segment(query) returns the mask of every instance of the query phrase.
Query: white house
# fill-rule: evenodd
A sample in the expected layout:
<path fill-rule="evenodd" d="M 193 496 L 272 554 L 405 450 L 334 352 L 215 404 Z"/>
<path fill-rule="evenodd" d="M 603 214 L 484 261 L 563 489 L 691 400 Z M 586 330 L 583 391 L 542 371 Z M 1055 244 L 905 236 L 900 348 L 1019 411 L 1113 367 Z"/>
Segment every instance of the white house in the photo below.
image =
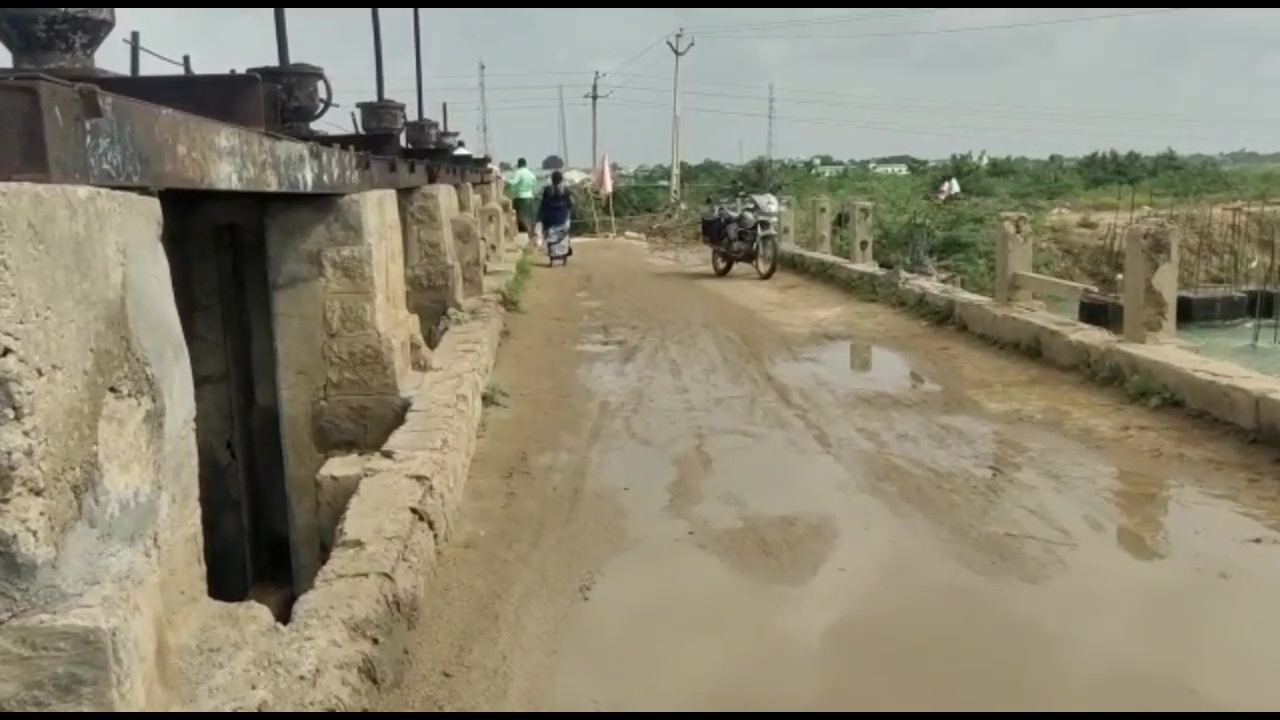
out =
<path fill-rule="evenodd" d="M 869 168 L 872 173 L 890 175 L 910 175 L 910 170 L 906 164 L 896 163 L 880 164 L 874 163 L 870 163 Z"/>

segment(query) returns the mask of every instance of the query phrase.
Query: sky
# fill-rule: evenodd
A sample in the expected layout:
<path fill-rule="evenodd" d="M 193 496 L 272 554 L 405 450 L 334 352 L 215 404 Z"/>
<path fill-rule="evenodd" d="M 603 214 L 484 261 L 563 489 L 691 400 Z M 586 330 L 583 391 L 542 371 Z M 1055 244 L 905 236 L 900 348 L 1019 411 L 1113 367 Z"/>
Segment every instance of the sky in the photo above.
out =
<path fill-rule="evenodd" d="M 1273 131 L 1280 119 L 1280 9 L 1047 8 L 786 8 L 432 8 L 422 10 L 427 116 L 439 119 L 441 102 L 448 102 L 450 123 L 474 150 L 481 148 L 478 64 L 485 62 L 491 151 L 503 161 L 526 155 L 532 163 L 561 150 L 558 95 L 563 88 L 570 165 L 590 165 L 591 114 L 586 95 L 595 70 L 603 73 L 598 118 L 600 152 L 625 165 L 663 163 L 670 160 L 673 56 L 665 43 L 682 27 L 695 44 L 682 61 L 682 156 L 685 161 L 750 159 L 768 152 L 768 85 L 775 86 L 774 157 L 802 157 L 825 153 L 843 159 L 905 154 L 933 158 L 966 151 L 1003 155 L 1080 154 L 1095 149 L 1202 152 L 1280 149 Z M 129 31 L 140 30 L 143 46 L 175 60 L 188 53 L 197 72 L 222 72 L 276 62 L 272 10 L 263 8 L 118 8 L 116 29 L 96 55 L 100 66 L 127 73 Z M 292 59 L 324 66 L 334 82 L 338 104 L 318 125 L 333 132 L 348 129 L 354 103 L 375 97 L 370 9 L 294 8 L 288 18 Z M 415 110 L 412 9 L 381 8 L 387 93 Z M 144 55 L 144 74 L 181 72 L 162 60 Z"/>

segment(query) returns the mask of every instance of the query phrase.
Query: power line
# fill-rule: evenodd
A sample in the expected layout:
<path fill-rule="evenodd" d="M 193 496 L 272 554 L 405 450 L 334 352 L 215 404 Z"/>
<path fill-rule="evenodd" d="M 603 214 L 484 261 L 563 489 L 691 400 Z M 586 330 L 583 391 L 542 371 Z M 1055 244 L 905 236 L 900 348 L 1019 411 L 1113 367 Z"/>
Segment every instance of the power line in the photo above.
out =
<path fill-rule="evenodd" d="M 823 16 L 811 18 L 736 24 L 694 26 L 689 30 L 695 30 L 702 34 L 718 35 L 722 33 L 749 30 L 777 28 L 790 28 L 814 26 L 826 26 L 834 24 L 880 20 L 923 14 L 929 14 L 955 9 L 953 8 L 907 8 L 851 15 L 841 15 Z"/>
<path fill-rule="evenodd" d="M 1021 29 L 1117 19 L 1151 16 L 1185 11 L 1192 8 L 1164 8 L 1160 9 L 1094 15 L 1081 17 L 966 27 L 894 31 L 865 33 L 853 35 L 713 35 L 712 37 L 724 40 L 760 40 L 764 39 L 781 40 L 791 39 L 806 40 L 819 40 L 836 39 L 843 40 L 938 35 L 985 31 Z"/>

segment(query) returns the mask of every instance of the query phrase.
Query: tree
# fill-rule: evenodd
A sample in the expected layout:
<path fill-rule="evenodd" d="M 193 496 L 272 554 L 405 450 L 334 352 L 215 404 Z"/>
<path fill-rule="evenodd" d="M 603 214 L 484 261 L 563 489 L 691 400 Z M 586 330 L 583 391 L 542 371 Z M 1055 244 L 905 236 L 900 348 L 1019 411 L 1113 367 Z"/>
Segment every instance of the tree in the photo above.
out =
<path fill-rule="evenodd" d="M 540 165 L 543 170 L 560 170 L 564 168 L 565 164 L 562 158 L 557 155 L 552 154 L 545 157 Z"/>

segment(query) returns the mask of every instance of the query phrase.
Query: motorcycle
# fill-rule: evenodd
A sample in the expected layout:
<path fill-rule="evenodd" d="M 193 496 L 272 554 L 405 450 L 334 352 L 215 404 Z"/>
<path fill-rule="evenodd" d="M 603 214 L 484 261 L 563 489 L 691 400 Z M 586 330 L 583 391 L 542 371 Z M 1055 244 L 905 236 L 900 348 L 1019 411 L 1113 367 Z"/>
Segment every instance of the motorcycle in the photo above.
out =
<path fill-rule="evenodd" d="M 752 263 L 760 278 L 766 280 L 776 273 L 779 260 L 778 224 L 781 207 L 778 199 L 772 193 L 740 195 L 734 207 L 722 204 L 710 208 L 703 215 L 701 222 L 702 241 L 712 249 L 712 268 L 715 276 L 726 276 L 736 263 Z"/>

